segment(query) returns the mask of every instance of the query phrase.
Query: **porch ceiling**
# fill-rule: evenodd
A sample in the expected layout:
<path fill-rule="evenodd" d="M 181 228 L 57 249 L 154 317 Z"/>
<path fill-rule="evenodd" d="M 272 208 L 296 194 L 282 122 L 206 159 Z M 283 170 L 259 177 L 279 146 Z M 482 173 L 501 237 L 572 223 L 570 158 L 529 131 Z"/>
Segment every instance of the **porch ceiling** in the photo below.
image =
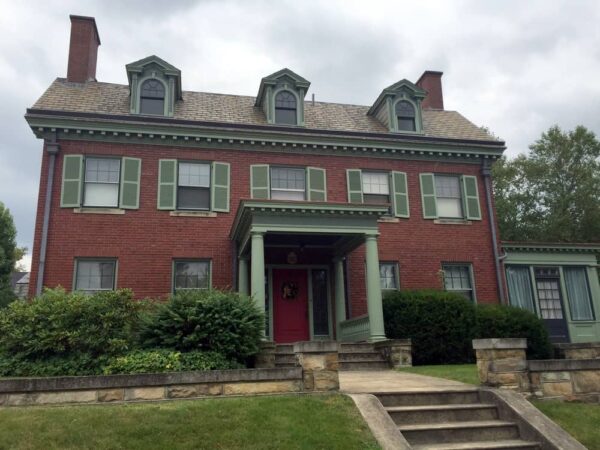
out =
<path fill-rule="evenodd" d="M 330 243 L 336 248 L 338 253 L 346 252 L 360 244 L 365 235 L 378 235 L 378 219 L 388 212 L 388 206 L 321 202 L 306 202 L 271 200 L 242 200 L 239 207 L 230 232 L 230 238 L 238 244 L 238 251 L 240 255 L 246 252 L 250 238 L 251 233 L 257 232 L 266 234 L 275 241 L 285 239 L 277 236 L 299 237 L 304 235 L 308 241 L 311 236 L 324 236 L 315 239 Z"/>

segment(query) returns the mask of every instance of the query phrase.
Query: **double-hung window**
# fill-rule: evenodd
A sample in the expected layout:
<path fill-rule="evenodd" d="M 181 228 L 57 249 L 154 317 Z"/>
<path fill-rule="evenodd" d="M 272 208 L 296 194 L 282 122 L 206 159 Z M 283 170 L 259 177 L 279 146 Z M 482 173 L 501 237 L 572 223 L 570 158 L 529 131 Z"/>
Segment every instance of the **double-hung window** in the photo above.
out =
<path fill-rule="evenodd" d="M 210 289 L 210 261 L 189 261 L 174 261 L 174 291 L 192 289 Z"/>
<path fill-rule="evenodd" d="M 210 164 L 204 163 L 178 162 L 178 169 L 177 209 L 200 210 L 210 210 L 210 177 L 211 168 Z"/>
<path fill-rule="evenodd" d="M 83 200 L 83 206 L 90 207 L 119 207 L 119 195 L 120 173 L 121 159 L 86 157 L 85 162 L 84 195 Z"/>
<path fill-rule="evenodd" d="M 390 203 L 389 173 L 383 172 L 376 172 L 362 171 L 362 182 L 363 202 L 370 204 L 377 204 Z"/>
<path fill-rule="evenodd" d="M 271 199 L 282 200 L 305 200 L 306 194 L 306 170 L 302 168 L 270 167 L 271 183 Z"/>
<path fill-rule="evenodd" d="M 420 184 L 424 219 L 441 219 L 482 220 L 478 189 L 478 181 L 477 176 L 467 175 L 420 173 Z"/>
<path fill-rule="evenodd" d="M 84 259 L 82 260 L 76 260 L 75 281 L 75 290 L 82 291 L 88 293 L 92 293 L 115 289 L 116 260 L 90 260 Z"/>
<path fill-rule="evenodd" d="M 398 290 L 399 286 L 398 267 L 396 263 L 381 262 L 380 265 L 380 284 L 382 290 Z"/>
<path fill-rule="evenodd" d="M 435 178 L 435 185 L 437 201 L 438 216 L 441 218 L 463 218 L 462 198 L 460 184 L 460 179 L 458 176 L 436 175 Z"/>
<path fill-rule="evenodd" d="M 472 273 L 471 266 L 467 264 L 443 264 L 442 268 L 444 276 L 444 285 L 446 290 L 458 293 L 470 300 L 474 302 L 475 298 L 472 279 Z"/>
<path fill-rule="evenodd" d="M 587 275 L 585 267 L 564 267 L 563 271 L 568 299 L 570 307 L 571 317 L 572 321 L 591 321 L 595 320 Z"/>

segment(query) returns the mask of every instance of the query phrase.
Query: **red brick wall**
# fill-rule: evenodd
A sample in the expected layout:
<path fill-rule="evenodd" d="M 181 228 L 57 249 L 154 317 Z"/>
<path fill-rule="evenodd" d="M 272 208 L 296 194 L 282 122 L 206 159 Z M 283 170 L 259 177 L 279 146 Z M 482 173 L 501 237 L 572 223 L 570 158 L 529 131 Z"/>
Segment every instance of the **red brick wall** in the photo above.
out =
<path fill-rule="evenodd" d="M 399 223 L 380 223 L 379 254 L 381 261 L 397 261 L 400 267 L 400 280 L 402 288 L 442 288 L 439 273 L 442 262 L 472 262 L 478 302 L 498 302 L 490 232 L 486 209 L 483 180 L 478 165 L 441 162 L 387 160 L 372 158 L 281 154 L 228 150 L 192 149 L 164 146 L 63 141 L 56 163 L 44 285 L 72 288 L 75 257 L 118 257 L 117 287 L 131 287 L 138 298 L 167 296 L 171 290 L 172 262 L 173 258 L 208 258 L 212 260 L 212 278 L 214 287 L 231 287 L 233 283 L 233 248 L 228 237 L 240 198 L 249 198 L 250 164 L 261 163 L 324 167 L 327 171 L 328 201 L 347 202 L 346 168 L 396 170 L 408 172 L 410 219 L 400 219 Z M 72 208 L 59 208 L 63 154 L 75 154 L 129 156 L 142 158 L 140 210 L 127 210 L 124 215 L 76 214 Z M 168 211 L 156 210 L 158 162 L 160 158 L 177 158 L 189 160 L 227 161 L 231 163 L 231 214 L 218 213 L 217 218 L 171 217 Z M 467 225 L 441 225 L 422 218 L 419 178 L 420 172 L 438 172 L 479 175 L 479 190 L 483 220 Z M 365 292 L 364 248 L 359 248 L 349 256 L 348 265 L 352 317 L 366 313 Z M 31 294 L 35 290 L 48 156 L 44 155 L 42 167 L 31 280 Z M 274 252 L 273 262 L 280 262 L 282 256 Z"/>

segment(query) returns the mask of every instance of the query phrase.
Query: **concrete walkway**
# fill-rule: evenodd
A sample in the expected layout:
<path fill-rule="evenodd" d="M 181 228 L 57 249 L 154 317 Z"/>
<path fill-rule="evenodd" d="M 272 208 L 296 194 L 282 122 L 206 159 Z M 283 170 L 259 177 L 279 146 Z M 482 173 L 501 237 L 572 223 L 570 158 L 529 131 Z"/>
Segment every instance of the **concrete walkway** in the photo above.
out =
<path fill-rule="evenodd" d="M 455 381 L 433 377 L 392 370 L 383 370 L 381 371 L 339 371 L 340 391 L 348 393 L 400 392 L 430 391 L 439 390 L 453 390 L 478 389 L 474 386 Z"/>

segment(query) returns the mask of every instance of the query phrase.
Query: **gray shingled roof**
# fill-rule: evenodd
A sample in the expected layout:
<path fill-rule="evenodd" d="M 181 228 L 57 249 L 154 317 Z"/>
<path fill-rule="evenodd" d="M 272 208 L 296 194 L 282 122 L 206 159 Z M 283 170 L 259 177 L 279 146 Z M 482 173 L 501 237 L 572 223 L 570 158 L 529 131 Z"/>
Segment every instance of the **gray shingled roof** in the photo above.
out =
<path fill-rule="evenodd" d="M 33 109 L 121 115 L 129 115 L 129 87 L 125 85 L 100 82 L 90 82 L 83 84 L 68 82 L 64 79 L 58 77 L 32 107 Z M 254 107 L 255 97 L 198 92 L 183 91 L 183 101 L 177 102 L 173 118 L 185 120 L 254 125 L 268 125 L 262 109 Z M 365 106 L 320 102 L 306 101 L 305 106 L 305 128 L 310 129 L 375 133 L 386 133 L 387 129 L 375 118 L 366 114 L 370 106 Z M 424 135 L 430 137 L 471 140 L 494 141 L 499 140 L 469 121 L 456 111 L 423 110 Z"/>

